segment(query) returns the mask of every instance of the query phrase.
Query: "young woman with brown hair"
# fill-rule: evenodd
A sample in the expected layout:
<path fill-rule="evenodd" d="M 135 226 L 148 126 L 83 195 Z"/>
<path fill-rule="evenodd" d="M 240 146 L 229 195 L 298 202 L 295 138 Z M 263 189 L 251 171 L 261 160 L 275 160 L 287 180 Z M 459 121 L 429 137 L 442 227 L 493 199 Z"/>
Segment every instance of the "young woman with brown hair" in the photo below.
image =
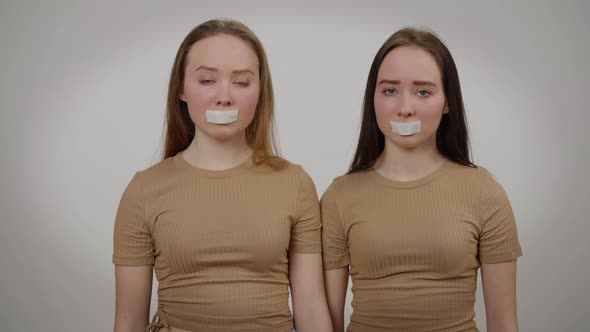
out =
<path fill-rule="evenodd" d="M 477 331 L 474 310 L 477 270 L 481 266 L 487 318 L 487 331 L 517 331 L 516 300 L 516 258 L 521 255 L 514 218 L 507 196 L 502 188 L 485 169 L 475 166 L 470 159 L 467 130 L 458 73 L 450 52 L 435 34 L 427 31 L 406 28 L 395 33 L 383 44 L 375 57 L 370 70 L 365 91 L 363 116 L 358 147 L 348 174 L 335 179 L 322 197 L 323 251 L 327 296 L 335 332 L 344 331 L 344 308 L 349 273 L 352 278 L 353 310 L 348 332 L 395 331 Z"/>

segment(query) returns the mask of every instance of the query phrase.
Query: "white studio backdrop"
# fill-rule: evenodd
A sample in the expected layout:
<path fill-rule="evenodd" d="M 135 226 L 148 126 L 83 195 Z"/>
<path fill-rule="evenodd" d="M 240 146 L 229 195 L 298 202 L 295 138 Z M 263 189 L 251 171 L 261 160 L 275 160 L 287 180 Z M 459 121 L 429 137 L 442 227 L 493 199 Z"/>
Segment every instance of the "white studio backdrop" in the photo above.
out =
<path fill-rule="evenodd" d="M 266 47 L 275 88 L 278 136 L 282 153 L 287 159 L 300 164 L 312 175 L 320 196 L 335 177 L 345 172 L 354 152 L 360 121 L 362 98 L 370 63 L 381 44 L 395 31 L 407 25 L 431 28 L 441 36 L 454 56 L 460 75 L 475 162 L 488 168 L 507 190 L 515 212 L 524 255 L 518 262 L 518 303 L 521 331 L 584 331 L 590 323 L 588 257 L 590 225 L 588 125 L 590 121 L 588 96 L 590 45 L 588 41 L 590 5 L 583 1 L 523 1 L 517 2 L 431 1 L 417 2 L 397 1 L 333 2 L 127 1 L 117 2 L 63 1 L 2 1 L 0 5 L 0 137 L 1 141 L 0 326 L 6 331 L 112 331 L 114 312 L 114 268 L 111 262 L 113 223 L 120 196 L 134 172 L 158 162 L 161 151 L 166 89 L 175 51 L 190 29 L 209 18 L 226 17 L 241 20 L 256 32 Z M 477 294 L 476 317 L 480 330 L 485 331 L 485 314 L 480 287 Z M 347 318 L 350 313 L 351 293 L 347 299 Z M 156 305 L 155 286 L 152 312 Z"/>

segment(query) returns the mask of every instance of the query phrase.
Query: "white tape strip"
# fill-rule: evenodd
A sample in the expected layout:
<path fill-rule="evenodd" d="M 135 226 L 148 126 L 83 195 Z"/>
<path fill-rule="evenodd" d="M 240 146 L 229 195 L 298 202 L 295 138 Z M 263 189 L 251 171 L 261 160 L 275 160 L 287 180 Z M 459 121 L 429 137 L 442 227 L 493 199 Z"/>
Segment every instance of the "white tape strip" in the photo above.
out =
<path fill-rule="evenodd" d="M 421 132 L 421 121 L 419 120 L 415 122 L 398 122 L 392 121 L 390 122 L 391 126 L 393 132 L 403 136 L 408 136 L 417 133 Z"/>
<path fill-rule="evenodd" d="M 220 124 L 226 124 L 234 122 L 238 120 L 238 116 L 239 110 L 230 110 L 226 111 L 216 110 L 207 110 L 206 113 L 207 122 L 211 123 Z"/>

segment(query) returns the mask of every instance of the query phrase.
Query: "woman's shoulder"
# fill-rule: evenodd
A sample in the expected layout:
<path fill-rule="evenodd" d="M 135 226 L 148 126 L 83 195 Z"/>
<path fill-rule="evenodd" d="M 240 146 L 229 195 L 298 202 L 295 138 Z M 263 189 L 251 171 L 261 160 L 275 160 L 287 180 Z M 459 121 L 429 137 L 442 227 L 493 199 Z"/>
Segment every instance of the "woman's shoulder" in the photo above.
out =
<path fill-rule="evenodd" d="M 364 170 L 351 172 L 335 177 L 332 182 L 328 187 L 323 195 L 333 195 L 337 194 L 341 195 L 352 194 L 357 194 L 365 188 L 371 187 L 372 183 L 373 174 L 374 170 L 372 168 Z"/>
<path fill-rule="evenodd" d="M 180 154 L 176 154 L 178 155 L 171 156 L 163 159 L 140 171 L 147 175 L 155 176 L 161 173 L 165 172 L 169 172 L 178 169 L 177 159 L 180 158 Z"/>
<path fill-rule="evenodd" d="M 492 172 L 487 168 L 481 165 L 471 166 L 467 166 L 448 161 L 447 169 L 447 173 L 450 180 L 454 183 L 458 184 L 469 185 L 476 189 L 481 190 L 489 189 L 494 190 L 501 186 L 500 184 Z"/>
<path fill-rule="evenodd" d="M 146 168 L 136 171 L 134 176 L 132 180 L 136 185 L 147 186 L 156 184 L 164 180 L 169 179 L 173 174 L 178 172 L 178 167 L 174 159 L 178 157 L 173 156 L 164 159 Z"/>

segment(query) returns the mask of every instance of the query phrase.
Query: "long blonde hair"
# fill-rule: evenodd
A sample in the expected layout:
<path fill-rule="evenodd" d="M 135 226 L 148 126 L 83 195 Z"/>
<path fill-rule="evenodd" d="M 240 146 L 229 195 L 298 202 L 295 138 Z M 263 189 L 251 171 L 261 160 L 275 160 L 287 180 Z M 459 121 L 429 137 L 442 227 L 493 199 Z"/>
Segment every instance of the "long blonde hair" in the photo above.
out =
<path fill-rule="evenodd" d="M 259 39 L 249 28 L 239 21 L 228 19 L 214 19 L 205 22 L 192 29 L 182 42 L 177 52 L 171 72 L 167 96 L 166 117 L 166 133 L 163 159 L 173 156 L 187 148 L 195 137 L 195 127 L 189 115 L 186 102 L 179 99 L 179 93 L 183 85 L 186 62 L 186 57 L 192 45 L 201 40 L 215 35 L 222 34 L 236 36 L 250 45 L 257 55 L 259 62 L 260 89 L 257 107 L 252 121 L 246 129 L 246 142 L 253 150 L 253 162 L 257 164 L 266 163 L 275 168 L 280 168 L 284 166 L 285 162 L 278 154 L 274 132 L 274 97 L 271 77 L 265 51 Z"/>

